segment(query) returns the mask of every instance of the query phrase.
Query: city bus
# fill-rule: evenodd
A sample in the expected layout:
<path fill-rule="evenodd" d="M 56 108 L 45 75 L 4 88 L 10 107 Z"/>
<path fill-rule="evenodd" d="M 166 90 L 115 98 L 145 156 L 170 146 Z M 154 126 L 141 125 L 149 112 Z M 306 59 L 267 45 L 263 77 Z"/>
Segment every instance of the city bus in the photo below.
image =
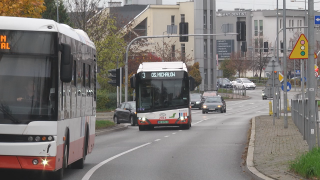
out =
<path fill-rule="evenodd" d="M 94 146 L 95 132 L 96 97 L 96 76 L 97 58 L 95 45 L 84 31 L 72 28 L 67 25 L 58 23 L 52 20 L 31 18 L 11 17 L 0 16 L 0 145 L 0 169 L 27 170 L 37 170 L 45 172 L 56 180 L 62 179 L 64 169 L 70 166 L 74 168 L 83 168 L 86 155 L 92 152 Z"/>
<path fill-rule="evenodd" d="M 139 67 L 136 74 L 130 78 L 131 87 L 135 89 L 136 97 L 135 95 L 137 120 L 140 132 L 147 129 L 152 129 L 156 126 L 178 126 L 183 129 L 190 129 L 192 121 L 190 102 L 190 93 L 194 88 L 194 78 L 188 75 L 186 64 L 182 62 L 143 62 Z"/>

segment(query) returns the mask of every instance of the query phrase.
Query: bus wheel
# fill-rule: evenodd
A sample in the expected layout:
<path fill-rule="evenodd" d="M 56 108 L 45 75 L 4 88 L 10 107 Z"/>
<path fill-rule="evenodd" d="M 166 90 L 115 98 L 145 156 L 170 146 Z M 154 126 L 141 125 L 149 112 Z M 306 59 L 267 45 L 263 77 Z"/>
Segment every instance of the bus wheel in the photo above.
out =
<path fill-rule="evenodd" d="M 130 119 L 131 126 L 135 126 L 135 124 L 133 116 L 131 116 Z"/>
<path fill-rule="evenodd" d="M 62 168 L 55 172 L 54 173 L 52 178 L 54 179 L 52 180 L 61 180 L 63 179 L 64 169 L 68 168 L 67 167 L 67 162 L 68 150 L 68 146 L 65 142 L 64 149 L 63 160 L 62 164 Z"/>
<path fill-rule="evenodd" d="M 144 131 L 145 129 L 145 127 L 143 126 L 139 126 L 139 131 Z"/>
<path fill-rule="evenodd" d="M 82 169 L 84 168 L 84 164 L 86 157 L 87 153 L 88 141 L 88 129 L 86 133 L 85 140 L 83 150 L 83 157 L 72 164 L 72 167 L 76 169 Z"/>

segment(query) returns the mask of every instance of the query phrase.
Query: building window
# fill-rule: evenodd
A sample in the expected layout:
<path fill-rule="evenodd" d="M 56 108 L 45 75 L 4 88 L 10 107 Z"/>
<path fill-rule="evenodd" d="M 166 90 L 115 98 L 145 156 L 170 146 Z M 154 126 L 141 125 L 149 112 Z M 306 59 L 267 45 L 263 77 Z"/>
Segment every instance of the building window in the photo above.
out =
<path fill-rule="evenodd" d="M 263 42 L 263 38 L 261 36 L 259 39 L 259 45 L 260 47 L 259 48 L 263 49 L 263 44 L 264 46 Z"/>
<path fill-rule="evenodd" d="M 213 10 L 210 10 L 210 29 L 213 29 Z"/>
<path fill-rule="evenodd" d="M 173 14 L 171 17 L 171 25 L 175 25 L 175 16 Z"/>
<path fill-rule="evenodd" d="M 207 27 L 207 10 L 204 10 L 203 17 L 203 28 L 206 29 Z"/>
<path fill-rule="evenodd" d="M 175 45 L 172 45 L 171 48 L 171 57 L 174 58 L 175 58 Z"/>
<path fill-rule="evenodd" d="M 204 39 L 204 58 L 207 58 L 207 39 Z"/>
<path fill-rule="evenodd" d="M 302 20 L 300 20 L 300 27 L 302 27 Z M 301 31 L 301 28 L 298 29 Z"/>
<path fill-rule="evenodd" d="M 260 31 L 259 36 L 263 36 L 263 20 L 259 20 L 259 33 Z"/>
<path fill-rule="evenodd" d="M 185 45 L 183 42 L 181 45 L 181 53 L 182 61 L 185 62 Z"/>
<path fill-rule="evenodd" d="M 258 36 L 258 20 L 254 20 L 254 35 L 257 36 Z"/>
<path fill-rule="evenodd" d="M 279 26 L 281 30 L 282 27 L 282 19 L 279 19 Z"/>
<path fill-rule="evenodd" d="M 185 14 L 181 14 L 181 22 L 185 22 Z"/>
<path fill-rule="evenodd" d="M 259 46 L 258 39 L 259 38 L 255 38 L 254 42 L 255 40 L 255 52 L 259 52 L 259 51 L 258 48 L 259 50 L 258 44 Z"/>
<path fill-rule="evenodd" d="M 213 39 L 210 39 L 210 57 L 213 58 Z"/>

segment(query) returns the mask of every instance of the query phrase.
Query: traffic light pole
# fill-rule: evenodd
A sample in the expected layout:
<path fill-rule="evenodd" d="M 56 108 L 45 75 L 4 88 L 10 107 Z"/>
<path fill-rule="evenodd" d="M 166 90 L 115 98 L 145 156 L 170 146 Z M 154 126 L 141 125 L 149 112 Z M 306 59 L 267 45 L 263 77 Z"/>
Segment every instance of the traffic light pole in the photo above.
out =
<path fill-rule="evenodd" d="M 285 129 L 288 128 L 287 110 L 287 65 L 286 58 L 287 54 L 286 43 L 286 30 L 284 30 L 283 33 L 283 49 L 284 53 L 283 57 L 283 61 L 284 79 L 284 83 L 283 87 L 284 93 L 284 102 L 283 100 L 284 106 L 284 127 Z M 282 29 L 286 29 L 286 0 L 283 0 L 283 26 L 284 28 Z"/>
<path fill-rule="evenodd" d="M 125 102 L 129 101 L 128 100 L 128 55 L 130 47 L 133 43 L 134 42 L 140 39 L 157 38 L 162 38 L 166 37 L 169 38 L 173 37 L 196 36 L 219 36 L 234 35 L 238 35 L 238 33 L 222 33 L 218 34 L 192 34 L 174 35 L 167 35 L 149 36 L 141 36 L 137 37 L 130 42 L 127 46 L 125 56 L 126 60 L 125 65 Z M 216 77 L 217 73 L 213 73 L 214 79 L 216 79 Z M 215 55 L 213 55 L 213 59 L 215 60 L 216 63 Z M 214 68 L 213 71 L 216 71 L 216 68 Z M 121 93 L 121 89 L 120 87 L 120 91 Z"/>

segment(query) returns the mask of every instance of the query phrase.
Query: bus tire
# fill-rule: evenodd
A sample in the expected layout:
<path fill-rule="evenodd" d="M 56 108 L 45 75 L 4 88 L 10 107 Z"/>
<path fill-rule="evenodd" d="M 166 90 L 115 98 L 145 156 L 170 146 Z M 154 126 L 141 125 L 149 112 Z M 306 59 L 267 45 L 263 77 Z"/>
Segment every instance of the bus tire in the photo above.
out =
<path fill-rule="evenodd" d="M 67 159 L 68 153 L 68 147 L 67 142 L 65 142 L 64 147 L 64 152 L 63 157 L 62 168 L 57 171 L 53 173 L 52 180 L 62 180 L 63 178 L 64 171 L 67 167 L 67 161 L 68 157 Z"/>
<path fill-rule="evenodd" d="M 135 126 L 137 124 L 135 124 L 133 116 L 130 116 L 130 120 L 131 126 Z"/>
<path fill-rule="evenodd" d="M 88 136 L 89 138 L 88 134 L 89 130 L 88 132 L 88 127 L 87 129 L 84 143 L 83 152 L 83 157 L 72 164 L 72 167 L 76 169 L 83 169 L 84 167 L 84 165 L 87 153 L 88 143 Z"/>

